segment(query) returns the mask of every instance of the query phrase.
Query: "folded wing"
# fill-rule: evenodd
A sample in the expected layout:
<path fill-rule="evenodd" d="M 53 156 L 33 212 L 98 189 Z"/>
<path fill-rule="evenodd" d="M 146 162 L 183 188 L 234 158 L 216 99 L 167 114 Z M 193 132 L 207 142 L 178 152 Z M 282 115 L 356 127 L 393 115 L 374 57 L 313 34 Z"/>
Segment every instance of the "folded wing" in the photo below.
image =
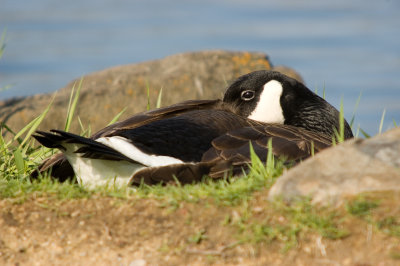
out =
<path fill-rule="evenodd" d="M 276 124 L 267 124 L 269 125 L 250 126 L 233 130 L 213 140 L 212 146 L 203 156 L 202 160 L 197 163 L 174 164 L 163 167 L 151 167 L 138 171 L 132 178 L 130 184 L 137 185 L 143 183 L 151 185 L 161 183 L 166 184 L 178 181 L 182 184 L 192 183 L 202 181 L 205 175 L 209 176 L 214 179 L 225 178 L 228 174 L 241 175 L 244 171 L 248 170 L 248 166 L 251 162 L 250 143 L 254 151 L 262 161 L 266 161 L 269 150 L 269 143 L 271 140 L 272 153 L 277 158 L 281 158 L 287 161 L 298 162 L 305 159 L 327 147 L 331 146 L 332 140 L 324 135 L 312 132 L 299 128 L 291 126 Z"/>

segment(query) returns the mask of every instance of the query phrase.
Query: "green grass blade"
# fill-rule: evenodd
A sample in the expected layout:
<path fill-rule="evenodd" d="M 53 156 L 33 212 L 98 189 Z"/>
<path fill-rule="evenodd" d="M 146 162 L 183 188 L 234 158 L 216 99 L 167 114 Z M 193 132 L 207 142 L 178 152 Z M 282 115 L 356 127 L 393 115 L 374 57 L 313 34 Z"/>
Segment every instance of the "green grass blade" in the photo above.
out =
<path fill-rule="evenodd" d="M 359 128 L 361 133 L 362 133 L 365 138 L 370 138 L 370 135 L 361 128 Z"/>
<path fill-rule="evenodd" d="M 81 131 L 80 135 L 82 136 L 89 137 L 91 136 L 90 132 L 91 132 L 90 128 L 90 124 L 85 130 L 85 128 L 82 121 L 81 122 L 81 118 L 79 116 L 77 117 L 79 125 L 81 129 Z"/>
<path fill-rule="evenodd" d="M 358 138 L 360 133 L 360 125 L 358 125 L 356 132 L 354 136 L 356 138 Z"/>
<path fill-rule="evenodd" d="M 382 115 L 380 122 L 378 134 L 381 134 L 382 132 L 383 125 L 386 111 L 386 109 L 384 109 Z"/>
<path fill-rule="evenodd" d="M 268 141 L 268 151 L 266 165 L 267 174 L 272 175 L 273 171 L 275 168 L 275 158 L 273 152 L 272 143 L 272 139 L 271 137 Z"/>
<path fill-rule="evenodd" d="M 393 123 L 394 127 L 397 127 L 397 124 L 395 120 L 393 118 Z"/>
<path fill-rule="evenodd" d="M 86 137 L 87 135 L 88 137 L 92 135 L 91 130 L 91 124 L 89 123 L 87 127 L 86 133 Z"/>
<path fill-rule="evenodd" d="M 21 178 L 25 172 L 25 166 L 22 153 L 21 152 L 20 148 L 18 148 L 14 151 L 13 156 L 14 154 L 14 159 L 18 174 Z"/>
<path fill-rule="evenodd" d="M 339 118 L 340 126 L 340 132 L 341 142 L 345 141 L 344 140 L 344 128 L 345 130 L 344 121 L 344 112 L 343 97 L 341 98 L 340 109 L 340 114 Z"/>
<path fill-rule="evenodd" d="M 9 127 L 4 123 L 2 122 L 0 122 L 0 129 L 4 128 L 13 135 L 16 136 L 17 133 L 16 133 Z M 23 141 L 22 139 L 18 137 L 19 138 L 15 139 L 19 144 Z"/>
<path fill-rule="evenodd" d="M 262 166 L 263 164 L 255 152 L 251 142 L 250 140 L 249 142 L 250 157 L 252 164 L 252 165 L 254 168 Z"/>
<path fill-rule="evenodd" d="M 158 95 L 157 101 L 156 108 L 160 108 L 161 106 L 161 102 L 163 89 L 161 86 L 161 88 Z"/>
<path fill-rule="evenodd" d="M 22 154 L 26 155 L 27 153 L 28 155 L 28 150 L 30 150 L 33 146 L 34 139 L 30 138 L 26 145 L 25 144 L 22 148 Z"/>
<path fill-rule="evenodd" d="M 127 108 L 125 107 L 122 111 L 117 114 L 109 123 L 107 126 L 115 123 L 126 110 Z"/>
<path fill-rule="evenodd" d="M 25 143 L 31 136 L 33 133 L 38 127 L 43 120 L 46 115 L 50 109 L 55 97 L 53 97 L 51 101 L 44 111 L 37 117 L 33 120 L 16 134 L 13 139 L 14 141 L 16 140 L 23 134 L 27 131 L 28 131 L 24 139 L 20 144 L 19 147 L 21 148 Z"/>
<path fill-rule="evenodd" d="M 332 146 L 336 146 L 337 142 L 337 138 L 338 134 L 336 129 L 334 127 L 334 131 L 335 135 L 332 135 Z"/>
<path fill-rule="evenodd" d="M 75 84 L 76 86 L 75 82 L 74 85 L 72 87 L 71 91 L 68 105 L 66 121 L 64 129 L 66 129 L 68 125 L 70 116 L 72 102 L 74 97 L 73 97 L 75 93 Z M 71 118 L 72 120 L 72 117 Z"/>
<path fill-rule="evenodd" d="M 343 98 L 342 96 L 340 104 L 339 121 L 339 130 L 338 132 L 336 128 L 333 128 L 336 139 L 338 143 L 339 143 L 343 142 L 345 138 L 344 137 L 344 127 L 345 129 L 344 122 L 344 113 L 343 102 Z"/>
<path fill-rule="evenodd" d="M 3 136 L 2 128 L 0 126 L 0 152 L 4 146 L 5 148 L 6 146 L 6 144 L 4 139 Z"/>
<path fill-rule="evenodd" d="M 79 97 L 81 86 L 82 88 L 83 78 L 81 78 L 76 93 L 74 93 L 75 87 L 75 85 L 73 86 L 70 97 L 68 108 L 67 117 L 65 126 L 64 130 L 68 132 L 70 128 L 73 117 L 73 116 L 75 112 Z"/>
<path fill-rule="evenodd" d="M 78 115 L 78 119 L 77 117 L 79 125 L 81 129 L 81 135 L 84 135 L 86 131 L 82 122 L 79 116 Z"/>
<path fill-rule="evenodd" d="M 147 107 L 146 109 L 147 111 L 150 110 L 150 87 L 148 82 L 146 79 L 146 83 L 147 97 Z"/>
<path fill-rule="evenodd" d="M 355 114 L 357 110 L 361 99 L 362 93 L 361 91 L 356 101 L 355 107 L 354 107 L 351 120 L 350 121 L 350 127 L 353 128 L 353 126 L 355 118 Z"/>

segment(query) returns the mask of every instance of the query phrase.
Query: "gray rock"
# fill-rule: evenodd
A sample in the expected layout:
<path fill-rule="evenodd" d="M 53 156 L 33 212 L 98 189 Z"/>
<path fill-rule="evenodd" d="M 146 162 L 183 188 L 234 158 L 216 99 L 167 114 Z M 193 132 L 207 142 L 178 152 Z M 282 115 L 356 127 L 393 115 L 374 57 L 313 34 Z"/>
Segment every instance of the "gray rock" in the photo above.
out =
<path fill-rule="evenodd" d="M 121 119 L 138 112 L 146 110 L 147 102 L 147 86 L 150 90 L 150 97 L 151 108 L 155 107 L 159 91 L 163 87 L 162 104 L 164 106 L 188 99 L 212 99 L 221 97 L 227 85 L 240 75 L 256 70 L 265 69 L 271 69 L 271 64 L 266 54 L 260 53 L 217 51 L 202 51 L 198 52 L 180 54 L 169 56 L 163 59 L 145 62 L 137 64 L 118 66 L 84 76 L 76 115 L 79 116 L 84 126 L 91 126 L 93 132 L 107 125 L 109 121 L 124 108 L 128 108 Z M 50 102 L 54 94 L 46 94 L 0 102 L 0 121 L 4 122 L 15 131 L 19 131 L 24 126 L 41 113 Z M 79 84 L 79 79 L 71 82 L 64 88 L 57 92 L 52 107 L 40 127 L 43 131 L 52 128 L 63 129 L 67 113 L 67 108 L 72 87 Z M 278 70 L 301 79 L 297 73 L 290 69 L 279 66 Z M 79 119 L 74 119 L 71 130 L 73 132 L 80 132 Z"/>
<path fill-rule="evenodd" d="M 351 140 L 335 147 L 330 148 L 319 153 L 315 157 L 308 159 L 297 166 L 292 168 L 279 178 L 270 190 L 269 195 L 270 200 L 280 195 L 285 200 L 289 201 L 301 196 L 311 196 L 313 203 L 317 203 L 340 204 L 344 196 L 358 194 L 362 192 L 375 191 L 400 190 L 400 128 L 396 128 L 385 133 L 369 139 L 361 139 Z"/>

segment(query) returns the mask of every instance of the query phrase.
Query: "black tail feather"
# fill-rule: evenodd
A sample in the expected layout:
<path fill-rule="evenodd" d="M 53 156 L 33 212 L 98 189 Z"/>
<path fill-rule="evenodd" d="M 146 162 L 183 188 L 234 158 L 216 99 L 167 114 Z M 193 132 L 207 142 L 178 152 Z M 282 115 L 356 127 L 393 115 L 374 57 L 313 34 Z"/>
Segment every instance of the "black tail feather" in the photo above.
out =
<path fill-rule="evenodd" d="M 90 138 L 86 138 L 75 134 L 59 130 L 49 130 L 53 133 L 40 131 L 36 131 L 37 134 L 33 136 L 36 140 L 44 146 L 51 148 L 57 148 L 63 151 L 67 150 L 62 143 L 79 144 L 83 146 L 73 152 L 81 154 L 82 157 L 95 159 L 116 160 L 124 160 L 136 163 L 136 162 L 117 151 L 105 145 Z"/>
<path fill-rule="evenodd" d="M 46 147 L 51 148 L 57 148 L 62 150 L 66 150 L 65 149 L 61 144 L 64 139 L 64 137 L 54 134 L 48 132 L 40 131 L 36 131 L 37 134 L 31 136 L 33 137 L 41 144 Z"/>

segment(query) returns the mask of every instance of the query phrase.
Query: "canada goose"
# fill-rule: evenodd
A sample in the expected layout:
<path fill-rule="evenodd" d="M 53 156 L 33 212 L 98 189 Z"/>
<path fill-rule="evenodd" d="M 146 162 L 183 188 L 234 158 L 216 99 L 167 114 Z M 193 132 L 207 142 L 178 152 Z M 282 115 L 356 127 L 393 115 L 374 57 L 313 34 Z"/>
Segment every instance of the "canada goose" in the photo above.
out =
<path fill-rule="evenodd" d="M 273 152 L 275 156 L 283 156 L 291 160 L 301 160 L 311 155 L 312 149 L 316 152 L 331 145 L 334 132 L 339 129 L 339 112 L 332 106 L 301 83 L 278 72 L 261 70 L 241 76 L 228 87 L 222 100 L 197 100 L 187 101 L 162 108 L 137 114 L 123 121 L 115 123 L 99 131 L 88 139 L 74 134 L 56 130 L 45 132 L 38 131 L 34 138 L 47 147 L 60 149 L 64 154 L 51 157 L 39 167 L 39 173 L 53 167 L 52 175 L 62 180 L 75 174 L 80 184 L 92 186 L 113 182 L 124 185 L 130 183 L 136 185 L 142 182 L 147 184 L 166 183 L 173 181 L 175 177 L 182 183 L 189 183 L 200 180 L 206 174 L 215 178 L 223 177 L 229 169 L 238 174 L 249 161 L 249 140 L 257 154 L 263 159 L 267 154 L 268 140 L 272 139 Z M 353 136 L 350 128 L 345 120 L 344 133 L 346 139 Z"/>

